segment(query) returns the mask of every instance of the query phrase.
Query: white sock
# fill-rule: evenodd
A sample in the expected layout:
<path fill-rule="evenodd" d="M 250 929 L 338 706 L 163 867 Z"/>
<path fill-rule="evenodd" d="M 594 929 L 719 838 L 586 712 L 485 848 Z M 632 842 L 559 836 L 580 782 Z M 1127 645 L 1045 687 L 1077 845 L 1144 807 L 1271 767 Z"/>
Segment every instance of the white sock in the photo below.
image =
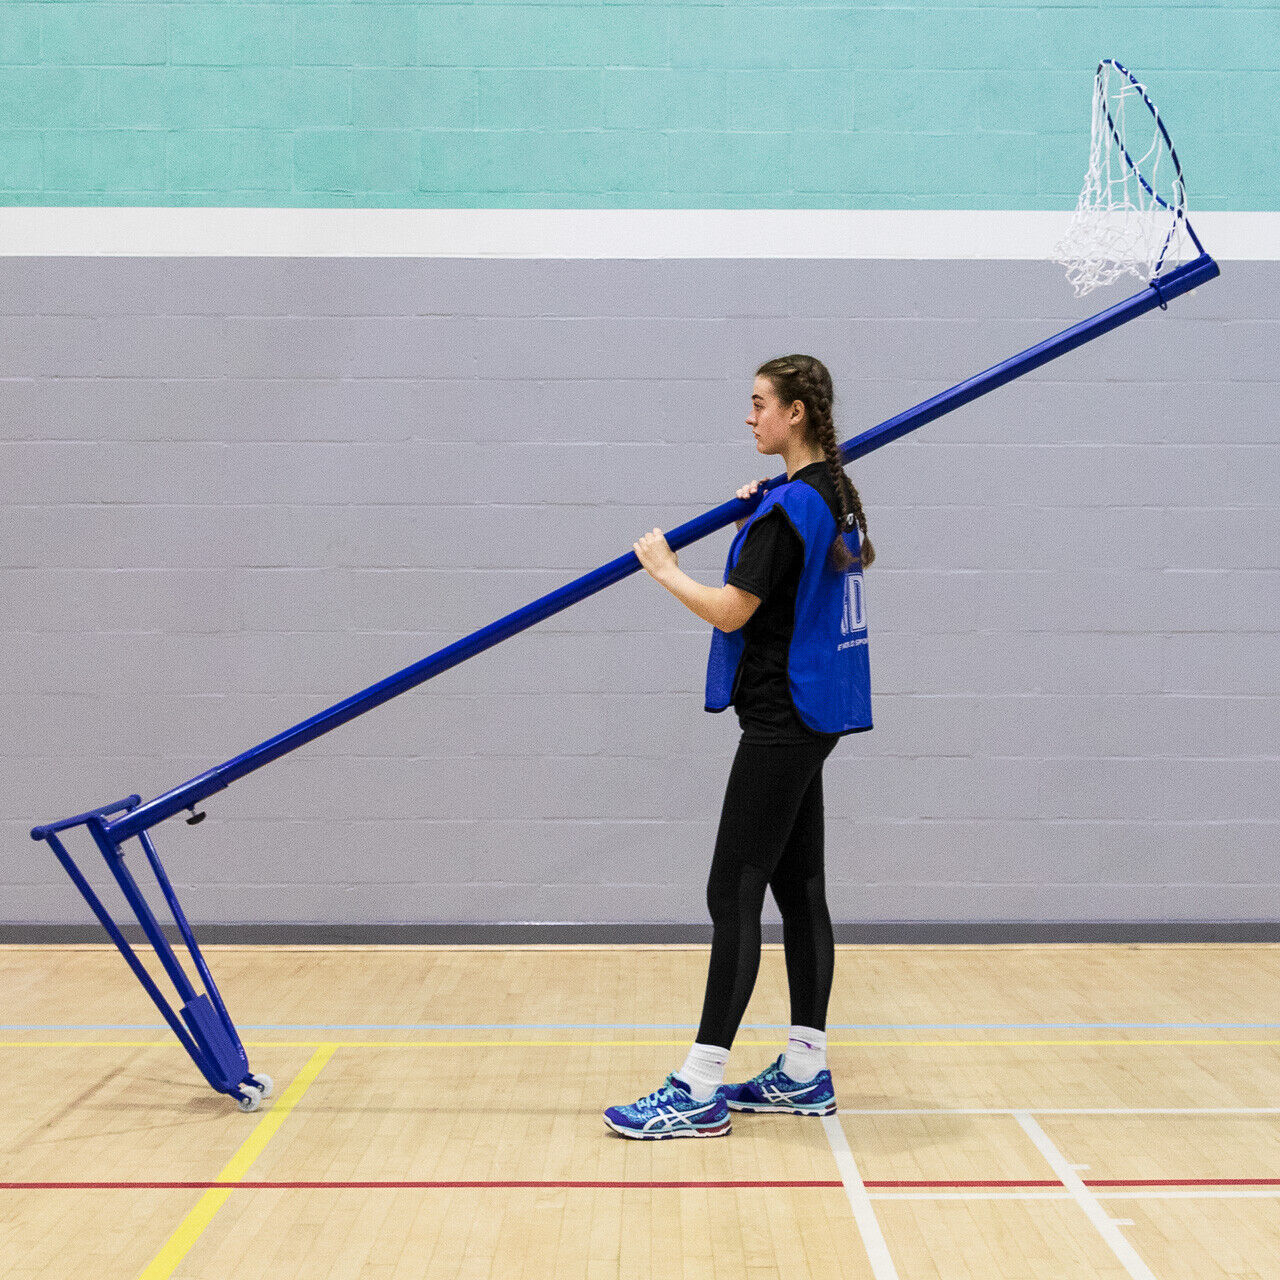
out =
<path fill-rule="evenodd" d="M 674 1074 L 688 1085 L 692 1096 L 698 1101 L 708 1101 L 723 1082 L 729 1050 L 720 1046 L 702 1044 L 694 1042 L 682 1068 Z"/>
<path fill-rule="evenodd" d="M 797 1025 L 792 1025 L 782 1068 L 788 1076 L 800 1083 L 811 1080 L 826 1067 L 826 1047 L 827 1039 L 825 1031 Z"/>

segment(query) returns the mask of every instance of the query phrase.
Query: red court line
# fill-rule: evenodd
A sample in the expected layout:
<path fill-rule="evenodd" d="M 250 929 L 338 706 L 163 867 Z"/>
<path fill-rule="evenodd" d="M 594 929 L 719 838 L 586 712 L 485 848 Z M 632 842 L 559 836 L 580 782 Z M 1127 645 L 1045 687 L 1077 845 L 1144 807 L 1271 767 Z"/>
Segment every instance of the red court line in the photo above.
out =
<path fill-rule="evenodd" d="M 422 1189 L 589 1188 L 778 1188 L 801 1187 L 840 1188 L 844 1184 L 838 1179 L 815 1179 L 811 1180 L 435 1180 L 285 1181 L 238 1180 L 233 1182 L 194 1181 L 48 1182 L 0 1182 L 0 1190 L 161 1189 L 205 1190 L 216 1188 L 241 1189 Z"/>
<path fill-rule="evenodd" d="M 1217 1178 L 1215 1179 L 1100 1179 L 1088 1181 L 1086 1185 L 1096 1187 L 1156 1187 L 1167 1186 L 1171 1187 L 1220 1186 L 1280 1186 L 1280 1178 Z"/>
<path fill-rule="evenodd" d="M 427 1180 L 275 1181 L 247 1180 L 228 1182 L 197 1180 L 171 1181 L 54 1181 L 0 1182 L 0 1190 L 113 1190 L 144 1189 L 205 1190 L 217 1188 L 240 1189 L 400 1189 L 611 1188 L 842 1188 L 840 1179 L 817 1179 L 761 1180 L 740 1179 L 736 1180 Z M 864 1180 L 865 1188 L 892 1190 L 925 1189 L 1009 1189 L 1061 1187 L 1061 1183 L 1054 1179 L 912 1180 Z M 1197 1187 L 1280 1186 L 1280 1178 L 1161 1179 L 1097 1179 L 1086 1182 L 1089 1187 Z"/>

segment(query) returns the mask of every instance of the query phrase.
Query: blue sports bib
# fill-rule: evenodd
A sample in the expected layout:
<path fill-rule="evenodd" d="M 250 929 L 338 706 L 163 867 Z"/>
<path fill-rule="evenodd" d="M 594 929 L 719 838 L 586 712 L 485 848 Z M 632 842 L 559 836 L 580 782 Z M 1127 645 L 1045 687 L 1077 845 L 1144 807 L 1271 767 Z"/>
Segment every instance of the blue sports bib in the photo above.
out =
<path fill-rule="evenodd" d="M 828 564 L 828 551 L 836 535 L 836 522 L 823 496 L 805 481 L 789 481 L 770 491 L 731 542 L 723 579 L 726 583 L 753 521 L 777 505 L 800 537 L 803 549 L 803 566 L 796 596 L 793 633 L 788 656 L 789 687 L 794 707 L 802 723 L 819 733 L 844 733 L 872 728 L 867 622 L 863 572 L 860 567 L 845 575 Z M 746 642 L 742 629 L 730 632 L 713 629 L 706 679 L 705 710 L 718 713 L 729 705 Z M 843 535 L 853 555 L 858 556 L 858 529 Z"/>

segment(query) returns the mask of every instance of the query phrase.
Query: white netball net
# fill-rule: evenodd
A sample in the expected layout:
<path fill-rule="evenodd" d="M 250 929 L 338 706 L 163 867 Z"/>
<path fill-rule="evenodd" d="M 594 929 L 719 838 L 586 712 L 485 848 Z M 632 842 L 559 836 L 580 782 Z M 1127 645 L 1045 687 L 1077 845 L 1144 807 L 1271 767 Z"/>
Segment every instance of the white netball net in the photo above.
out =
<path fill-rule="evenodd" d="M 1090 163 L 1079 199 L 1065 236 L 1054 249 L 1054 260 L 1064 265 L 1077 297 L 1127 274 L 1133 274 L 1148 282 L 1159 272 L 1176 266 L 1184 252 L 1186 216 L 1185 189 L 1176 156 L 1145 88 L 1117 63 L 1107 59 L 1098 67 L 1093 100 Z"/>

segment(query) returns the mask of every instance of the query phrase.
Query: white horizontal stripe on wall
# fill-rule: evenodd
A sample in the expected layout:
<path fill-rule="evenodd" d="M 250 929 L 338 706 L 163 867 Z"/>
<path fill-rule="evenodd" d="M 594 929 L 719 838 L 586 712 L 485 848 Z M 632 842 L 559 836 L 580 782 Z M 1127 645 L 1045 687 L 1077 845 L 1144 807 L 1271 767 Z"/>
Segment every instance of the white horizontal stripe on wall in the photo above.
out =
<path fill-rule="evenodd" d="M 0 209 L 0 256 L 382 256 L 618 259 L 622 258 L 1049 259 L 1068 222 L 1069 212 L 916 210 L 636 210 L 376 209 L 24 207 Z M 1280 260 L 1280 213 L 1204 212 L 1191 219 L 1207 250 L 1219 260 Z"/>

